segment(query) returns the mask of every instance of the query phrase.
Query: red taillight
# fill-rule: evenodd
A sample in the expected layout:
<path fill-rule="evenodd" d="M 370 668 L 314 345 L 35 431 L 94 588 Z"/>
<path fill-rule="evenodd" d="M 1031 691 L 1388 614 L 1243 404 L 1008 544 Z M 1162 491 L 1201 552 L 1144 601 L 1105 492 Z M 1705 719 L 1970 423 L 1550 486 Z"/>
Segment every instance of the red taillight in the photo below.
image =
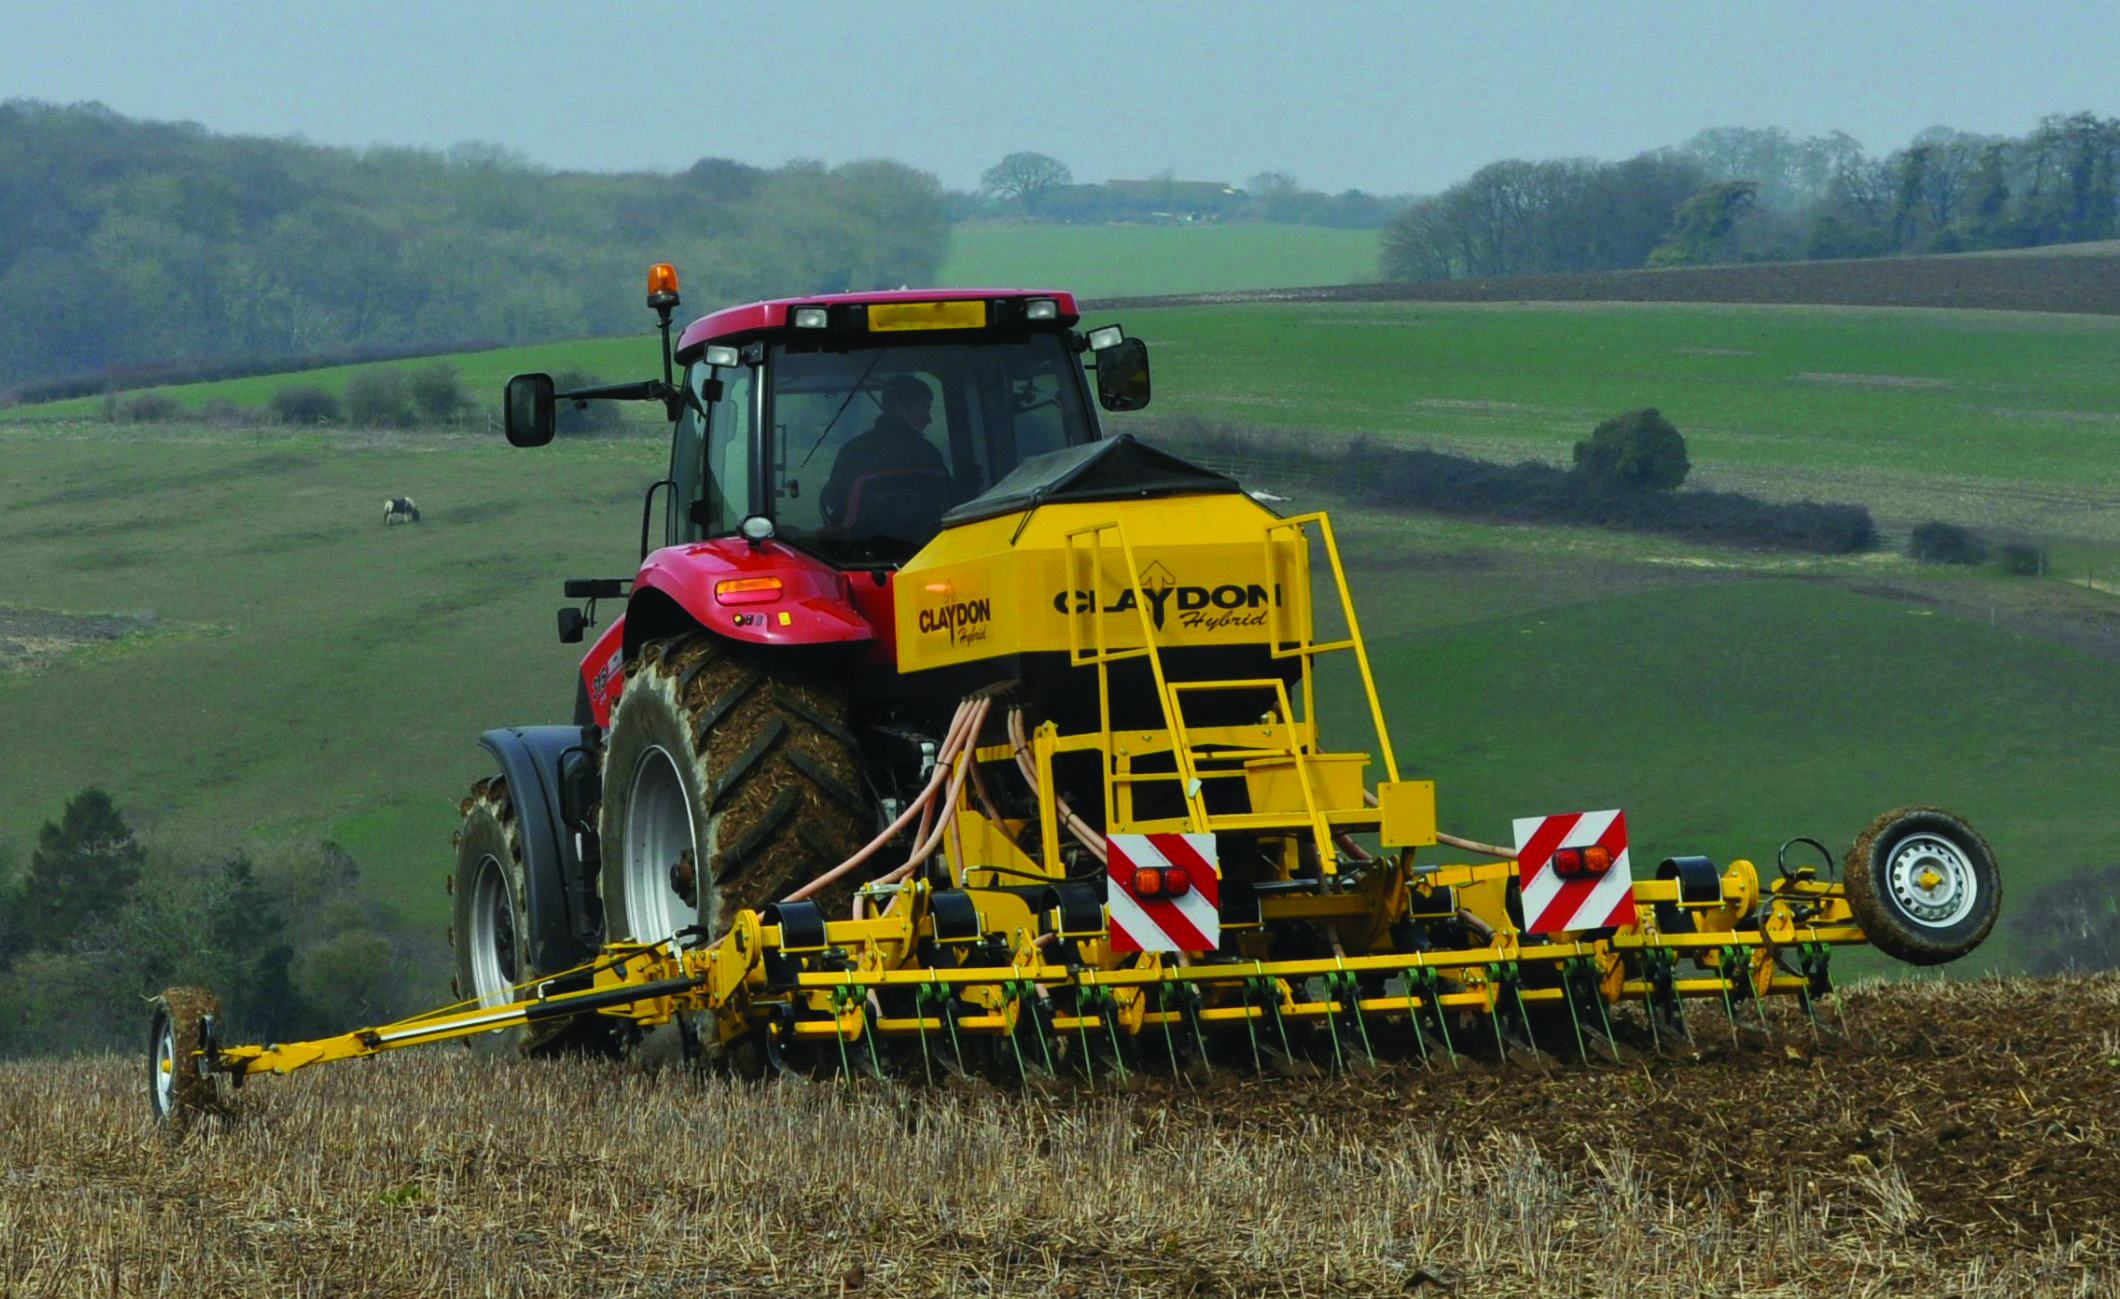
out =
<path fill-rule="evenodd" d="M 1576 879 L 1602 875 L 1610 869 L 1612 863 L 1609 851 L 1598 844 L 1585 847 L 1560 848 L 1555 851 L 1552 860 L 1555 873 L 1563 879 Z"/>
<path fill-rule="evenodd" d="M 1134 871 L 1132 891 L 1136 896 L 1146 898 L 1183 896 L 1191 890 L 1191 881 L 1185 870 L 1179 867 L 1141 867 Z"/>
<path fill-rule="evenodd" d="M 715 597 L 718 603 L 729 605 L 757 604 L 777 601 L 782 595 L 782 582 L 777 576 L 721 580 L 715 584 Z"/>

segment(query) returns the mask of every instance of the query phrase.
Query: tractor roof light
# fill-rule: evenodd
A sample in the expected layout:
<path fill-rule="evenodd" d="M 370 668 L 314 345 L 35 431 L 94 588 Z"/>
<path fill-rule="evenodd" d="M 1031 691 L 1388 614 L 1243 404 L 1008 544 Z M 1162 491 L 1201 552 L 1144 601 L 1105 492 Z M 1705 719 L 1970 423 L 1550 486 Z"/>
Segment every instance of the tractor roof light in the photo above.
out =
<path fill-rule="evenodd" d="M 647 305 L 653 308 L 678 305 L 679 300 L 679 284 L 677 272 L 673 264 L 666 263 L 656 263 L 649 268 L 647 283 Z"/>
<path fill-rule="evenodd" d="M 713 345 L 707 347 L 702 354 L 703 362 L 711 367 L 722 368 L 729 368 L 740 364 L 740 351 L 735 347 L 723 345 Z"/>
<path fill-rule="evenodd" d="M 1025 319 L 1033 322 L 1057 320 L 1058 315 L 1057 301 L 1049 298 L 1032 298 L 1025 303 Z"/>
<path fill-rule="evenodd" d="M 1102 351 L 1116 346 L 1124 341 L 1125 337 L 1122 326 L 1112 325 L 1089 331 L 1087 337 L 1089 348 L 1094 351 Z"/>
<path fill-rule="evenodd" d="M 829 323 L 829 311 L 824 307 L 816 306 L 794 308 L 790 313 L 789 322 L 794 328 L 805 329 L 825 329 Z"/>
<path fill-rule="evenodd" d="M 776 602 L 782 597 L 783 583 L 779 577 L 752 577 L 720 580 L 715 585 L 716 602 L 725 605 L 743 605 Z"/>

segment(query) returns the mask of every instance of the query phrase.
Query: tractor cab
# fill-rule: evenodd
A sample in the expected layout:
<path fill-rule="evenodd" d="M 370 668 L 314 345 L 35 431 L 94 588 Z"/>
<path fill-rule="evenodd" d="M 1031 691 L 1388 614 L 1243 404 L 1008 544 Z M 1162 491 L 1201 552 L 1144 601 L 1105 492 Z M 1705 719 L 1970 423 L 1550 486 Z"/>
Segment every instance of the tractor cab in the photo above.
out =
<path fill-rule="evenodd" d="M 678 349 L 688 398 L 675 430 L 671 471 L 677 503 L 669 513 L 668 545 L 740 535 L 747 519 L 770 522 L 772 536 L 844 568 L 901 563 L 934 537 L 944 512 L 981 494 L 1029 457 L 1095 441 L 1099 430 L 1083 377 L 1071 300 L 1060 295 L 896 293 L 770 303 L 715 313 L 688 330 Z"/>
<path fill-rule="evenodd" d="M 903 290 L 768 301 L 724 309 L 693 322 L 665 352 L 665 380 L 554 393 L 546 375 L 520 375 L 509 384 L 508 439 L 521 446 L 550 439 L 556 400 L 661 399 L 674 423 L 662 545 L 773 539 L 842 569 L 896 568 L 938 533 L 944 513 L 979 496 L 1031 457 L 1092 443 L 1101 435 L 1081 357 L 1091 355 L 1100 403 L 1110 410 L 1139 410 L 1150 395 L 1145 345 L 1112 326 L 1082 334 L 1071 294 L 1015 290 Z M 674 271 L 651 271 L 649 304 L 662 314 L 666 340 L 676 292 Z"/>

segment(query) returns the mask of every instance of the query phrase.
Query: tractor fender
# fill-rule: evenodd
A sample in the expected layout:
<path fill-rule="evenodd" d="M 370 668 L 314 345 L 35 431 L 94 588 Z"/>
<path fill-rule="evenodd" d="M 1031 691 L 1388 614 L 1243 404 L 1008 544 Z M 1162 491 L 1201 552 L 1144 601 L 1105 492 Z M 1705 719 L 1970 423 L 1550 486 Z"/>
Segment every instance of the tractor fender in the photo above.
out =
<path fill-rule="evenodd" d="M 517 823 L 526 893 L 522 906 L 528 923 L 530 967 L 542 974 L 569 968 L 590 959 L 600 947 L 602 924 L 595 877 L 598 866 L 593 806 L 568 810 L 562 779 L 573 770 L 576 790 L 594 790 L 593 779 L 583 784 L 580 762 L 593 774 L 597 760 L 594 742 L 584 743 L 596 731 L 572 726 L 494 728 L 481 735 L 478 743 L 496 759 L 506 780 Z M 575 810 L 582 823 L 570 824 L 565 812 Z"/>
<path fill-rule="evenodd" d="M 628 630 L 626 617 L 622 614 L 607 626 L 581 661 L 578 672 L 578 688 L 575 721 L 577 725 L 609 726 L 610 713 L 623 689 Z"/>
<path fill-rule="evenodd" d="M 848 574 L 773 539 L 755 545 L 737 537 L 663 548 L 649 555 L 639 570 L 629 597 L 625 657 L 630 662 L 640 643 L 669 632 L 653 625 L 667 620 L 667 612 L 643 619 L 636 615 L 666 600 L 692 623 L 738 642 L 781 646 L 843 644 L 876 641 L 878 632 L 854 601 Z M 726 583 L 756 583 L 747 589 L 731 589 Z"/>

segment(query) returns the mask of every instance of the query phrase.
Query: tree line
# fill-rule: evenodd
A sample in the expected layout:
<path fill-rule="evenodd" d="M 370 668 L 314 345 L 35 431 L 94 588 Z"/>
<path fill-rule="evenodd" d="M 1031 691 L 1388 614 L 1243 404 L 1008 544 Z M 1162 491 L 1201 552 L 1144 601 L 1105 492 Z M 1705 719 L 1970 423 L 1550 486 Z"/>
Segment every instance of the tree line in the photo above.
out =
<path fill-rule="evenodd" d="M 944 195 L 937 178 L 895 162 L 791 163 L 773 170 L 710 157 L 675 175 L 552 172 L 493 146 L 343 149 L 291 140 L 220 136 L 195 125 L 134 121 L 95 104 L 64 106 L 18 100 L 0 103 L 0 391 L 33 380 L 190 358 L 247 357 L 298 360 L 360 348 L 413 348 L 438 342 L 504 344 L 637 331 L 647 316 L 633 287 L 654 260 L 678 264 L 688 304 L 703 307 L 764 296 L 885 287 L 933 281 L 948 245 Z"/>
<path fill-rule="evenodd" d="M 1621 162 L 1566 160 L 1496 162 L 1439 195 L 1413 203 L 1386 227 L 1380 265 L 1387 280 L 1435 280 L 1768 260 L 1827 259 L 1999 249 L 2120 237 L 2120 120 L 2080 113 L 2048 116 L 2023 137 L 1982 136 L 1939 127 L 1924 131 L 1905 147 L 1875 158 L 1844 132 L 1798 139 L 1779 129 L 1721 128 L 1700 132 L 1678 148 L 1652 151 Z"/>
<path fill-rule="evenodd" d="M 949 194 L 952 218 L 1019 216 L 1050 223 L 1077 224 L 1128 222 L 1254 221 L 1358 229 L 1381 229 L 1408 201 L 1351 188 L 1334 195 L 1304 187 L 1292 172 L 1272 169 L 1251 175 L 1241 187 L 1217 182 L 1179 180 L 1173 168 L 1148 179 L 1078 184 L 1065 162 L 1031 150 L 1008 154 L 982 174 L 979 190 Z"/>
<path fill-rule="evenodd" d="M 296 841 L 252 847 L 144 843 L 105 790 L 91 786 L 68 801 L 59 819 L 42 825 L 28 863 L 12 880 L 0 862 L 0 1057 L 136 1048 L 144 1032 L 143 999 L 170 985 L 209 986 L 235 1021 L 266 1040 L 292 1040 L 389 1018 L 422 989 L 408 986 L 409 972 L 434 967 L 434 941 L 397 932 L 361 897 L 354 860 L 334 843 Z"/>

